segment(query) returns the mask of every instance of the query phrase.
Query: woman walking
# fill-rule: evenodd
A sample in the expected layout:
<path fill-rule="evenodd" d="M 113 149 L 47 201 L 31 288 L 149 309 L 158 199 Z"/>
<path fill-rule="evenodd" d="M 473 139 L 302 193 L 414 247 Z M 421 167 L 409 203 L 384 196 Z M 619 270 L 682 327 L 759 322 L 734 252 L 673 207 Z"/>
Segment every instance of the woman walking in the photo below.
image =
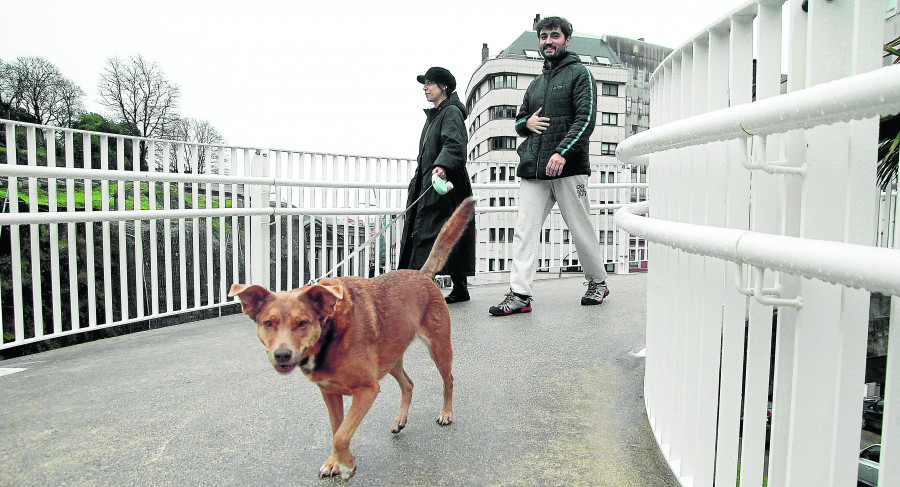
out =
<path fill-rule="evenodd" d="M 447 69 L 439 67 L 430 67 L 425 74 L 417 77 L 418 82 L 422 83 L 426 98 L 435 107 L 425 110 L 426 118 L 419 144 L 418 163 L 415 175 L 410 182 L 407 205 L 409 209 L 401 240 L 399 269 L 420 269 L 427 259 L 435 239 L 441 228 L 456 208 L 464 199 L 473 194 L 469 175 L 465 167 L 467 137 L 464 121 L 468 114 L 465 105 L 461 103 L 455 90 L 457 81 Z M 453 290 L 444 298 L 449 303 L 469 301 L 466 277 L 475 275 L 475 230 L 473 219 L 462 237 L 457 243 L 444 268 L 439 274 L 450 275 L 453 283 Z M 452 183 L 454 189 L 443 195 L 431 188 L 433 174 Z"/>

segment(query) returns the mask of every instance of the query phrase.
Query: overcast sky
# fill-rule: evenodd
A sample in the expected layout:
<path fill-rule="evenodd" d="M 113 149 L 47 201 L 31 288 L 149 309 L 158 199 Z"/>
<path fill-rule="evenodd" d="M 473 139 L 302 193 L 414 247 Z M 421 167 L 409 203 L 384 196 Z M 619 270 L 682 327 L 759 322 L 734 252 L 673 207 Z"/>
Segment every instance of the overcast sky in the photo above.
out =
<path fill-rule="evenodd" d="M 471 0 L 406 2 L 367 0 L 161 0 L 136 2 L 131 0 L 14 0 L 2 2 L 3 24 L 0 30 L 0 61 L 9 62 L 20 56 L 40 56 L 56 65 L 63 75 L 85 90 L 87 109 L 103 113 L 97 103 L 96 83 L 108 57 L 139 54 L 158 64 L 169 81 L 181 87 L 180 115 L 209 121 L 233 145 L 372 156 L 415 157 L 424 117 L 425 99 L 416 77 L 432 65 L 447 67 L 457 78 L 459 92 L 464 94 L 473 72 L 480 64 L 482 43 L 487 43 L 493 57 L 531 27 L 534 14 L 566 16 L 579 34 L 624 36 L 674 48 L 746 0 L 627 0 L 519 1 Z"/>

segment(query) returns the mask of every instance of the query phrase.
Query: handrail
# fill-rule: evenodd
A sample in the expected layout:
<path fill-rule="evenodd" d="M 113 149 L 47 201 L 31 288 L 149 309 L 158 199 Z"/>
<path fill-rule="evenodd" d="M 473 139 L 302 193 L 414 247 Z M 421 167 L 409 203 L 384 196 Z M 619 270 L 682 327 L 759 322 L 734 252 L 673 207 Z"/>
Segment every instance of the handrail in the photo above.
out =
<path fill-rule="evenodd" d="M 662 125 L 627 138 L 618 145 L 616 155 L 622 163 L 646 164 L 646 159 L 641 157 L 656 152 L 712 142 L 785 132 L 794 129 L 806 129 L 829 124 L 900 112 L 900 65 L 896 65 L 821 84 L 779 96 L 709 112 Z"/>
<path fill-rule="evenodd" d="M 832 283 L 900 297 L 900 254 L 897 250 L 832 241 L 816 240 L 725 228 L 711 227 L 685 223 L 679 223 L 639 216 L 649 211 L 649 202 L 626 205 L 615 214 L 615 221 L 620 228 L 653 242 L 679 249 L 689 253 L 713 257 L 741 264 L 747 264 Z"/>
<path fill-rule="evenodd" d="M 156 172 L 109 170 L 20 165 L 11 165 L 0 163 L 0 177 L 22 177 L 105 180 L 114 181 L 121 180 L 151 182 L 199 183 L 235 185 L 244 184 L 263 186 L 318 187 L 348 189 L 407 189 L 408 182 L 355 181 L 314 179 L 250 176 L 233 176 L 210 174 L 184 173 L 160 173 Z M 588 189 L 649 188 L 649 183 L 623 183 L 588 183 Z M 482 189 L 518 189 L 518 183 L 475 183 L 472 187 Z"/>
<path fill-rule="evenodd" d="M 378 156 L 372 155 L 348 154 L 340 154 L 331 152 L 311 151 L 304 151 L 264 146 L 246 146 L 221 143 L 190 142 L 171 139 L 144 137 L 136 135 L 119 134 L 43 125 L 0 118 L 0 124 L 10 123 L 20 127 L 29 127 L 41 130 L 78 133 L 101 137 L 119 138 L 132 141 L 167 144 L 181 144 L 211 148 L 224 148 L 242 150 L 271 151 L 283 153 L 307 154 L 338 157 L 385 160 L 415 160 L 415 157 Z"/>

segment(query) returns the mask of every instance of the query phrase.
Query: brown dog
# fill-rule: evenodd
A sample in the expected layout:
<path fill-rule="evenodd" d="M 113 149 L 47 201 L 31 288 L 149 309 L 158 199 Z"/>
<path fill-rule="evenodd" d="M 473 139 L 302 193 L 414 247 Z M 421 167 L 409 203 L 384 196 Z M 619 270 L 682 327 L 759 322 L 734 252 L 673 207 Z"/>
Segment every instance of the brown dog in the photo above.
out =
<path fill-rule="evenodd" d="M 317 284 L 286 292 L 272 292 L 258 285 L 233 284 L 228 296 L 239 296 L 245 314 L 257 323 L 258 334 L 276 371 L 287 374 L 298 365 L 306 376 L 319 386 L 328 411 L 333 433 L 333 452 L 318 472 L 320 477 L 341 476 L 346 480 L 355 474 L 355 460 L 349 449 L 350 440 L 380 390 L 379 380 L 389 373 L 397 380 L 401 390 L 401 405 L 390 431 L 397 433 L 406 426 L 413 385 L 403 367 L 403 355 L 416 335 L 424 341 L 443 379 L 444 403 L 437 421 L 441 425 L 451 424 L 453 417 L 452 403 L 453 381 L 451 366 L 453 357 L 449 311 L 441 292 L 431 279 L 443 266 L 453 246 L 463 232 L 474 211 L 474 198 L 467 198 L 454 213 L 442 229 L 422 270 L 399 270 L 371 279 L 344 277 L 323 279 Z M 343 396 L 353 396 L 351 407 L 344 417 Z"/>

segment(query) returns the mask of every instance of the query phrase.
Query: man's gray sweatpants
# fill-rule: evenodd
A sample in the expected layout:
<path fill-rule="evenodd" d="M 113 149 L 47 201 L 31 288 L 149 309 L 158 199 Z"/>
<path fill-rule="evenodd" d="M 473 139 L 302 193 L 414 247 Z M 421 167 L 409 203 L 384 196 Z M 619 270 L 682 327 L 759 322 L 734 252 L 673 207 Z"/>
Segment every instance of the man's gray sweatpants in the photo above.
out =
<path fill-rule="evenodd" d="M 579 262 L 584 271 L 585 278 L 602 281 L 607 278 L 603 253 L 598 241 L 598 237 L 590 218 L 590 201 L 587 193 L 588 175 L 577 175 L 549 180 L 519 179 L 520 185 L 517 198 L 518 211 L 512 249 L 513 259 L 510 282 L 511 291 L 519 294 L 533 296 L 533 282 L 537 266 L 537 254 L 540 230 L 554 203 L 558 203 L 561 214 L 573 238 Z"/>

